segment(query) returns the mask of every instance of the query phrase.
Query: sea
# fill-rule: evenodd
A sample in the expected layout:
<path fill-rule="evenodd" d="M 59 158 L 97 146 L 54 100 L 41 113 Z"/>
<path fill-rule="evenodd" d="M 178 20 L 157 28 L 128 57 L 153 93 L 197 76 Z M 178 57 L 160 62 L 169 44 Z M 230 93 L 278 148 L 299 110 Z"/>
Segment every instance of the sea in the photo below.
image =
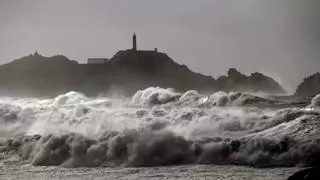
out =
<path fill-rule="evenodd" d="M 294 173 L 306 167 L 319 165 L 320 159 L 320 94 L 307 101 L 285 98 L 279 98 L 261 94 L 230 92 L 218 92 L 211 94 L 201 94 L 193 89 L 186 92 L 178 92 L 170 88 L 150 87 L 138 91 L 131 97 L 126 97 L 115 93 L 93 97 L 88 97 L 79 92 L 72 91 L 53 98 L 0 97 L 0 179 L 8 180 L 23 179 L 56 179 L 71 180 L 81 179 L 85 180 L 116 179 L 206 179 L 229 180 L 234 179 L 271 180 L 284 180 Z"/>

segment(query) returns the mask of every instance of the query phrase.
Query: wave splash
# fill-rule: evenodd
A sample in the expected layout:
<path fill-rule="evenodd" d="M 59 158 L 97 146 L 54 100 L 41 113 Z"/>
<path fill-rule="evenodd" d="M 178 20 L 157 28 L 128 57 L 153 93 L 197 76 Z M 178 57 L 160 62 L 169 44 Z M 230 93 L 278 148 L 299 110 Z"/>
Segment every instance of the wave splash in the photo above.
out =
<path fill-rule="evenodd" d="M 218 92 L 211 95 L 203 95 L 193 90 L 183 93 L 176 92 L 172 89 L 164 89 L 156 87 L 152 87 L 137 92 L 132 98 L 124 99 L 96 98 L 89 98 L 80 93 L 72 92 L 59 96 L 53 99 L 25 99 L 1 98 L 0 103 L 0 135 L 7 138 L 0 139 L 0 162 L 10 161 L 9 157 L 16 155 L 20 161 L 42 166 L 85 167 L 110 166 L 157 166 L 193 163 L 202 164 L 235 164 L 261 167 L 272 166 L 295 166 L 299 165 L 310 166 L 319 165 L 320 160 L 319 117 L 320 119 L 319 95 L 314 98 L 309 106 L 304 107 L 272 108 L 272 106 L 285 103 L 275 100 L 242 93 L 232 93 Z"/>

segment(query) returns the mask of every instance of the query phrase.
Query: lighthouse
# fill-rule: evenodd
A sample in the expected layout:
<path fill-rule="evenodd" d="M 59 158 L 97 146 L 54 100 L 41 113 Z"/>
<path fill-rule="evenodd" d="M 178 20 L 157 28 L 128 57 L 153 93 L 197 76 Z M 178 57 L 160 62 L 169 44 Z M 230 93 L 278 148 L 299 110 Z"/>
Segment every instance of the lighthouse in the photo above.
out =
<path fill-rule="evenodd" d="M 136 35 L 134 32 L 133 37 L 133 45 L 132 49 L 135 50 L 137 50 L 137 44 Z"/>

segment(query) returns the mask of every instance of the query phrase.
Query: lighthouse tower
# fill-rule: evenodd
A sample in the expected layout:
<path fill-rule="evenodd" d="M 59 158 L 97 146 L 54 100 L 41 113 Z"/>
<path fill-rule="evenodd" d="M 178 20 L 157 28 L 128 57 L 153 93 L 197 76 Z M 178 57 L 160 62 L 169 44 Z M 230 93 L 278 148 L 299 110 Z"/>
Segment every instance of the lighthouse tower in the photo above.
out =
<path fill-rule="evenodd" d="M 132 49 L 135 50 L 137 50 L 137 44 L 136 35 L 134 32 L 133 37 L 133 45 Z"/>

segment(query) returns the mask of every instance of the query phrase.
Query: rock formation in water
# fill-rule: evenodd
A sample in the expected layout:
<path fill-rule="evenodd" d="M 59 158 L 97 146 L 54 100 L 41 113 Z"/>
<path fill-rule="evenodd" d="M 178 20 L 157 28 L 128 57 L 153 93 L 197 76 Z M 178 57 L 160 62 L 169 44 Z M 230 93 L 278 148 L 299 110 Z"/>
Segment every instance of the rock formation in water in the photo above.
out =
<path fill-rule="evenodd" d="M 320 73 L 316 73 L 304 79 L 303 81 L 298 87 L 295 93 L 296 96 L 301 96 L 303 97 L 307 96 L 309 97 L 314 96 L 320 93 Z"/>
<path fill-rule="evenodd" d="M 299 171 L 288 178 L 288 180 L 315 180 L 319 179 L 320 175 L 320 171 L 319 171 L 320 169 L 318 168 L 307 168 L 309 169 L 304 169 L 300 171 Z"/>
<path fill-rule="evenodd" d="M 227 76 L 222 76 L 218 78 L 218 82 L 221 88 L 227 91 L 254 92 L 263 92 L 271 94 L 283 94 L 286 92 L 285 91 L 281 85 L 273 79 L 264 75 L 264 74 L 256 72 L 251 74 L 252 75 L 247 76 L 241 73 L 236 69 L 232 68 L 228 70 Z"/>
<path fill-rule="evenodd" d="M 176 63 L 166 54 L 155 51 L 142 51 L 131 49 L 117 52 L 108 62 L 101 64 L 80 64 L 61 55 L 50 57 L 45 57 L 36 53 L 11 62 L 7 64 L 0 66 L 0 91 L 1 95 L 26 96 L 53 96 L 73 90 L 83 92 L 90 96 L 112 91 L 124 94 L 132 94 L 138 90 L 151 86 L 158 86 L 166 88 L 170 87 L 180 91 L 184 91 L 194 89 L 206 93 L 218 91 L 243 91 L 272 93 L 283 93 L 285 92 L 281 85 L 269 77 L 267 77 L 260 73 L 254 73 L 249 76 L 243 75 L 235 69 L 230 69 L 227 76 L 222 76 L 217 80 L 212 77 L 193 72 L 187 66 Z"/>

